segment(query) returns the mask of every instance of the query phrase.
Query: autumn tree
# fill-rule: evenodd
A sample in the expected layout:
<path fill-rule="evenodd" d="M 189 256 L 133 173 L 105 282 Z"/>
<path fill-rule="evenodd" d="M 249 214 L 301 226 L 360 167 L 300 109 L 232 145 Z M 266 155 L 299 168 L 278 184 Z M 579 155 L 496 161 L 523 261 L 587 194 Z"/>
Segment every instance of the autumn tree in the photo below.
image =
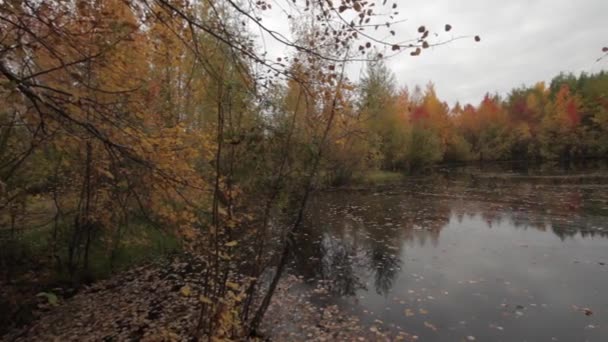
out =
<path fill-rule="evenodd" d="M 406 151 L 407 123 L 399 105 L 399 100 L 396 88 L 395 77 L 382 61 L 371 61 L 367 63 L 365 74 L 360 82 L 360 100 L 359 109 L 361 117 L 367 128 L 367 137 L 370 141 L 373 149 L 369 151 L 369 160 L 379 160 L 381 169 L 393 170 L 404 167 L 404 158 Z M 404 92 L 402 99 L 408 96 Z"/>
<path fill-rule="evenodd" d="M 582 155 L 582 139 L 585 133 L 585 129 L 581 125 L 581 109 L 582 103 L 580 97 L 572 93 L 568 84 L 562 84 L 560 89 L 556 94 L 554 100 L 546 107 L 546 115 L 543 119 L 542 124 L 540 142 L 541 140 L 541 154 L 544 158 L 567 160 Z"/>
<path fill-rule="evenodd" d="M 397 13 L 397 3 L 385 4 L 388 15 L 384 16 L 375 2 L 349 1 L 294 1 L 294 11 L 308 14 L 290 20 L 296 32 L 293 39 L 268 28 L 261 18 L 273 3 L 221 1 L 196 2 L 167 0 L 43 2 L 31 0 L 0 1 L 0 92 L 2 99 L 0 140 L 2 221 L 15 231 L 17 226 L 27 226 L 28 206 L 43 207 L 53 266 L 67 269 L 75 282 L 91 275 L 92 259 L 100 254 L 115 262 L 120 248 L 130 243 L 123 237 L 137 225 L 177 235 L 184 249 L 201 256 L 205 269 L 201 276 L 200 313 L 193 337 L 238 338 L 257 329 L 293 249 L 309 197 L 326 174 L 336 179 L 350 175 L 350 171 L 374 165 L 376 147 L 366 139 L 367 131 L 373 131 L 373 142 L 379 139 L 385 168 L 395 168 L 403 164 L 408 126 L 386 69 L 371 70 L 365 110 L 360 110 L 354 84 L 344 75 L 347 62 L 377 60 L 408 51 L 414 58 L 430 47 L 447 43 L 424 26 L 417 27 L 414 40 L 399 41 L 391 27 Z M 258 49 L 249 32 L 258 30 L 288 50 L 285 55 L 273 58 Z M 267 246 L 271 216 L 280 204 L 290 215 L 286 226 L 274 233 L 282 238 Z M 268 287 L 256 286 L 258 277 L 275 262 L 277 266 Z M 447 144 L 444 121 L 435 128 L 439 149 Z M 377 27 L 391 38 L 380 38 L 368 28 Z M 368 126 L 365 118 L 380 118 Z"/>

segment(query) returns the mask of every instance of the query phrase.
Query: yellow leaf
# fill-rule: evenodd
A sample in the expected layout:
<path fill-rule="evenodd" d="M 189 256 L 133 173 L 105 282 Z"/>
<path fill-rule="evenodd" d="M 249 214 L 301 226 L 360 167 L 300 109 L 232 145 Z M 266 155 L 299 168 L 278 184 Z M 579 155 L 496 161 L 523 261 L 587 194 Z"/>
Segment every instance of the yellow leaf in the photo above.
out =
<path fill-rule="evenodd" d="M 225 246 L 229 247 L 233 247 L 237 245 L 238 243 L 238 242 L 234 240 L 226 243 L 225 242 Z"/>
<path fill-rule="evenodd" d="M 234 290 L 238 290 L 239 289 L 239 285 L 237 283 L 231 282 L 226 282 L 226 286 Z"/>
<path fill-rule="evenodd" d="M 190 287 L 191 286 L 185 285 L 180 289 L 180 293 L 184 296 L 186 297 L 190 296 L 192 291 Z"/>
<path fill-rule="evenodd" d="M 202 295 L 199 298 L 199 300 L 203 303 L 208 304 L 212 304 L 212 302 L 209 298 Z"/>

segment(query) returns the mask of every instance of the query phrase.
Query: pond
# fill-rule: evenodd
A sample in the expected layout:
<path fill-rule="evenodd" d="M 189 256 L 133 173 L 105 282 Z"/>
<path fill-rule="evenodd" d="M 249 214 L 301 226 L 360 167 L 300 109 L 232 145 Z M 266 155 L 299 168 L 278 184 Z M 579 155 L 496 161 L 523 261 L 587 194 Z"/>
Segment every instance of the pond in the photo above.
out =
<path fill-rule="evenodd" d="M 322 282 L 328 290 L 313 297 L 319 305 L 334 304 L 356 316 L 365 324 L 406 331 L 424 341 L 608 341 L 608 185 L 596 170 L 586 183 L 586 174 L 555 173 L 540 180 L 537 173 L 505 172 L 468 171 L 450 172 L 436 177 L 413 180 L 380 189 L 356 189 L 327 192 L 317 195 L 309 208 L 291 272 L 302 277 L 311 288 Z"/>

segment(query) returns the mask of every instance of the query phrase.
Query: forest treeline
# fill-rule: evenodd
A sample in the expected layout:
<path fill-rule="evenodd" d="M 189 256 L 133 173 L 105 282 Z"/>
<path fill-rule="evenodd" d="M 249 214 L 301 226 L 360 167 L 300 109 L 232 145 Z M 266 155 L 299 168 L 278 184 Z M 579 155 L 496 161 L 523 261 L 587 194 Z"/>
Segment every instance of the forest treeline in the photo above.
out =
<path fill-rule="evenodd" d="M 302 14 L 293 24 L 294 40 L 273 36 L 292 49 L 290 54 L 270 60 L 259 51 L 247 25 L 265 29 L 255 14 L 270 7 L 264 0 L 246 6 L 232 1 L 117 0 L 49 2 L 8 0 L 0 2 L 0 250 L 2 320 L 9 326 L 18 322 L 26 304 L 20 300 L 58 282 L 74 284 L 88 282 L 154 254 L 178 248 L 198 255 L 205 266 L 200 275 L 200 313 L 192 329 L 196 336 L 236 337 L 256 333 L 279 279 L 297 243 L 293 236 L 300 226 L 311 192 L 326 185 L 347 183 L 356 175 L 378 169 L 412 173 L 441 161 L 577 158 L 606 156 L 608 145 L 608 75 L 557 76 L 550 85 L 516 89 L 505 99 L 488 95 L 479 105 L 449 106 L 438 98 L 432 87 L 410 91 L 399 89 L 376 49 L 383 42 L 360 42 L 370 36 L 362 31 L 375 22 L 374 2 L 342 1 L 335 6 L 325 1 L 293 1 Z M 392 52 L 409 50 L 413 59 L 434 45 L 429 29 L 421 25 L 415 30 L 417 38 L 404 45 L 384 44 Z M 345 73 L 349 61 L 367 59 L 368 69 L 360 81 L 350 80 Z M 257 280 L 270 271 L 272 281 L 262 283 Z M 381 18 L 381 29 L 390 30 L 390 23 Z M 189 287 L 183 287 L 184 295 L 195 295 Z M 398 6 L 389 2 L 390 12 Z M 453 30 L 448 24 L 441 31 Z"/>
<path fill-rule="evenodd" d="M 608 154 L 608 141 L 605 136 L 608 131 L 608 74 L 602 71 L 596 74 L 583 73 L 578 76 L 563 73 L 553 78 L 548 85 L 543 82 L 514 89 L 505 96 L 486 94 L 479 104 L 456 104 L 451 107 L 439 99 L 432 84 L 423 89 L 417 88 L 412 91 L 396 88 L 393 74 L 381 63 L 371 63 L 359 86 L 358 110 L 360 117 L 367 121 L 366 134 L 371 142 L 366 153 L 377 158 L 374 167 L 390 170 L 414 172 L 438 162 L 519 160 L 528 161 L 569 161 L 588 158 L 605 158 Z"/>

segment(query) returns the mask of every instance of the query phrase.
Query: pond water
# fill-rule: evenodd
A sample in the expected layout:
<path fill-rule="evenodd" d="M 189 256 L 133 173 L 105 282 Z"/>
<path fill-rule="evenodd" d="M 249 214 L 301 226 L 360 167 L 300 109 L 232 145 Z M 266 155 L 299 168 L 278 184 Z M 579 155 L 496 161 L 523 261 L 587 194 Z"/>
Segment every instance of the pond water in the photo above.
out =
<path fill-rule="evenodd" d="M 310 288 L 322 283 L 329 291 L 314 296 L 318 304 L 335 304 L 358 317 L 364 324 L 405 331 L 418 337 L 422 341 L 608 341 L 608 185 L 596 178 L 587 184 L 582 176 L 573 181 L 527 178 L 521 173 L 480 173 L 473 175 L 467 172 L 409 181 L 382 189 L 341 190 L 319 194 L 310 205 L 291 272 L 304 278 Z"/>

